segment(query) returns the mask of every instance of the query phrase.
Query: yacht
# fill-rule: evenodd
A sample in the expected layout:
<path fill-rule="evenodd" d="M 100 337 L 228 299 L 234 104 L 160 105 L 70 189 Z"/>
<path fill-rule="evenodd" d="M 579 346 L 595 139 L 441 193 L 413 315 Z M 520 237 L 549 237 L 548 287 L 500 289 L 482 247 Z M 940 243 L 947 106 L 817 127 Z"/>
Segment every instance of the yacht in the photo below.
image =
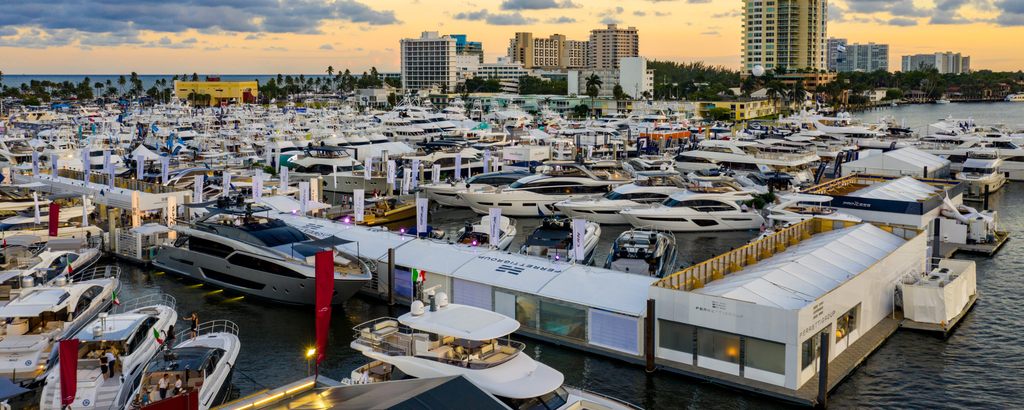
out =
<path fill-rule="evenodd" d="M 470 206 L 473 211 L 482 214 L 487 214 L 490 208 L 501 208 L 502 215 L 515 216 L 539 216 L 555 214 L 554 204 L 570 198 L 590 198 L 599 197 L 607 193 L 617 186 L 630 182 L 629 177 L 613 171 L 593 170 L 577 164 L 567 164 L 563 166 L 557 166 L 541 174 L 525 177 L 504 188 L 485 188 L 457 194 Z"/>
<path fill-rule="evenodd" d="M 489 246 L 491 236 L 494 231 L 491 226 L 491 216 L 483 216 L 479 222 L 475 224 L 468 223 L 458 231 L 457 243 L 474 246 Z M 515 220 L 505 216 L 501 216 L 497 227 L 498 239 L 497 249 L 502 250 L 508 250 L 517 233 Z"/>
<path fill-rule="evenodd" d="M 683 173 L 705 169 L 724 168 L 741 173 L 778 171 L 793 175 L 799 184 L 810 183 L 813 179 L 813 167 L 820 159 L 819 155 L 809 152 L 770 152 L 765 145 L 750 141 L 720 140 L 702 140 L 696 150 L 681 151 L 676 157 L 676 168 Z"/>
<path fill-rule="evenodd" d="M 564 385 L 564 376 L 556 370 L 526 355 L 526 344 L 511 340 L 511 334 L 519 329 L 519 322 L 502 314 L 475 307 L 448 303 L 446 293 L 437 293 L 436 297 L 432 296 L 429 308 L 423 301 L 417 300 L 412 303 L 410 312 L 397 318 L 380 318 L 354 327 L 355 335 L 351 347 L 371 359 L 369 363 L 353 370 L 349 379 L 343 380 L 342 384 L 360 384 L 382 382 L 407 378 L 426 378 L 459 375 L 501 400 L 512 409 L 607 409 L 612 410 L 633 408 L 633 406 L 616 400 Z"/>
<path fill-rule="evenodd" d="M 466 202 L 459 198 L 459 193 L 490 187 L 506 186 L 532 174 L 525 170 L 516 170 L 514 171 L 503 171 L 477 174 L 464 181 L 451 181 L 434 184 L 423 184 L 419 186 L 428 198 L 443 206 L 456 207 L 467 207 Z"/>
<path fill-rule="evenodd" d="M 613 243 L 604 267 L 608 269 L 656 277 L 663 277 L 676 271 L 676 264 L 677 252 L 675 236 L 667 232 L 663 232 L 648 228 L 649 229 L 634 229 L 626 231 L 619 235 Z"/>
<path fill-rule="evenodd" d="M 301 179 L 329 175 L 336 172 L 344 172 L 362 169 L 363 164 L 353 159 L 348 153 L 349 149 L 331 146 L 316 146 L 305 148 L 303 154 L 289 157 L 287 165 L 293 168 L 289 176 Z"/>
<path fill-rule="evenodd" d="M 835 208 L 826 205 L 834 199 L 830 196 L 794 193 L 782 196 L 779 203 L 771 205 L 766 208 L 768 212 L 768 218 L 773 226 L 788 225 L 814 218 L 842 221 L 857 222 L 862 220 L 858 217 L 840 212 Z"/>
<path fill-rule="evenodd" d="M 554 205 L 561 213 L 573 218 L 583 218 L 604 225 L 624 225 L 629 223 L 619 212 L 628 208 L 639 208 L 653 206 L 664 201 L 671 195 L 684 190 L 686 185 L 683 179 L 673 172 L 656 175 L 650 175 L 639 178 L 633 183 L 618 186 L 600 198 L 577 198 L 560 201 Z"/>
<path fill-rule="evenodd" d="M 148 393 L 151 404 L 141 408 L 164 408 L 163 404 L 183 404 L 163 401 L 187 401 L 194 395 L 198 394 L 198 407 L 192 409 L 207 410 L 223 403 L 228 396 L 235 363 L 240 350 L 237 324 L 226 320 L 209 321 L 199 325 L 196 338 L 188 338 L 188 330 L 182 331 L 177 338 L 180 342 L 172 348 L 157 354 L 144 368 L 140 382 L 132 397 L 141 404 L 141 396 Z M 158 394 L 159 378 L 166 377 L 170 385 L 177 376 L 181 376 L 187 391 L 182 395 L 171 397 L 161 400 Z"/>
<path fill-rule="evenodd" d="M 72 337 L 79 340 L 76 393 L 71 407 L 77 409 L 109 409 L 124 408 L 129 401 L 146 363 L 155 356 L 162 347 L 168 332 L 177 320 L 176 300 L 168 294 L 150 294 L 117 306 L 111 314 L 104 313 Z M 48 374 L 41 396 L 40 410 L 62 410 L 60 391 L 61 387 L 60 371 Z M 108 351 L 116 357 L 114 377 L 101 373 L 100 359 Z"/>
<path fill-rule="evenodd" d="M 765 222 L 764 218 L 756 212 L 745 209 L 741 202 L 753 200 L 753 198 L 748 191 L 718 192 L 706 192 L 689 190 L 675 194 L 656 207 L 624 210 L 620 212 L 633 227 L 655 226 L 661 229 L 677 232 L 702 232 L 759 229 Z"/>
<path fill-rule="evenodd" d="M 289 304 L 310 305 L 315 301 L 314 254 L 325 249 L 335 249 L 335 292 L 333 303 L 340 304 L 353 295 L 371 279 L 368 266 L 359 258 L 337 250 L 338 241 L 328 238 L 312 240 L 300 231 L 277 219 L 258 214 L 269 215 L 268 208 L 254 209 L 251 204 L 239 207 L 224 198 L 198 220 L 189 225 L 177 225 L 173 228 L 179 236 L 173 244 L 160 246 L 153 261 L 153 266 L 229 290 L 271 301 Z"/>
<path fill-rule="evenodd" d="M 521 253 L 558 260 L 574 261 L 572 219 L 563 216 L 545 217 L 541 225 L 527 238 L 521 249 Z M 585 228 L 584 237 L 584 260 L 576 263 L 589 264 L 593 262 L 594 253 L 600 238 L 601 229 L 599 225 L 588 221 Z"/>
<path fill-rule="evenodd" d="M 1005 101 L 1010 102 L 1024 102 L 1024 93 L 1014 93 L 1016 94 L 1011 94 L 1006 96 Z"/>
<path fill-rule="evenodd" d="M 31 383 L 42 379 L 54 363 L 55 345 L 58 340 L 76 333 L 100 313 L 110 307 L 120 286 L 119 277 L 120 269 L 115 266 L 101 266 L 80 272 L 67 279 L 61 276 L 50 286 L 32 286 L 31 279 L 27 279 L 18 297 L 0 308 L 0 318 L 5 322 L 0 329 L 0 373 L 18 383 Z"/>
<path fill-rule="evenodd" d="M 366 199 L 364 209 L 363 221 L 357 223 L 362 225 L 373 226 L 377 226 L 391 224 L 412 219 L 416 217 L 416 207 L 414 201 L 408 201 L 399 197 L 393 196 Z"/>
<path fill-rule="evenodd" d="M 21 291 L 36 285 L 52 285 L 59 277 L 66 281 L 67 277 L 86 270 L 98 261 L 101 255 L 99 249 L 82 246 L 83 241 L 78 239 L 53 239 L 42 246 L 26 243 L 15 244 L 20 238 L 14 236 L 1 255 L 3 269 L 0 273 L 0 307 L 19 296 Z M 29 239 L 24 242 L 34 241 Z"/>
<path fill-rule="evenodd" d="M 50 238 L 49 233 L 49 207 L 40 209 L 39 223 L 35 223 L 34 209 L 25 210 L 18 212 L 13 216 L 0 220 L 0 238 L 16 236 L 29 235 L 36 237 L 38 241 L 44 241 Z M 58 217 L 58 238 L 84 238 L 88 236 L 99 237 L 103 233 L 101 229 L 93 225 L 82 227 L 81 222 L 83 214 L 83 206 L 71 206 L 60 209 Z M 94 206 L 88 205 L 88 212 L 93 212 Z"/>
<path fill-rule="evenodd" d="M 967 183 L 967 192 L 965 192 L 967 197 L 982 197 L 987 193 L 993 193 L 999 190 L 1007 181 L 1006 175 L 1000 170 L 1003 160 L 993 153 L 987 152 L 974 152 L 965 160 L 962 170 L 956 174 L 956 179 Z"/>

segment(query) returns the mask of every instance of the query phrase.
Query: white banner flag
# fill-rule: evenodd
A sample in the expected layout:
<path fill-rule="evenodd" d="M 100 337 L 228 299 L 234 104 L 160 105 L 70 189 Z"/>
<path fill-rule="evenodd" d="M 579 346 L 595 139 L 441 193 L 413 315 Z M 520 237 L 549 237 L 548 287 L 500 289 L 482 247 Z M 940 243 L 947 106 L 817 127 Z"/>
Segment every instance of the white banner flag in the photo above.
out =
<path fill-rule="evenodd" d="M 289 168 L 283 165 L 280 170 L 280 190 L 279 195 L 283 195 L 286 191 L 289 185 Z"/>
<path fill-rule="evenodd" d="M 177 197 L 173 196 L 167 196 L 167 203 L 166 218 L 167 216 L 166 226 L 170 228 L 176 225 L 177 213 Z"/>
<path fill-rule="evenodd" d="M 421 236 L 426 234 L 428 229 L 428 208 L 429 198 L 421 198 L 417 197 L 416 200 L 417 226 L 416 224 L 417 235 Z"/>
<path fill-rule="evenodd" d="M 401 195 L 408 195 L 410 191 L 410 187 L 412 182 L 410 173 L 411 175 L 410 169 L 404 167 L 403 171 L 403 175 L 401 187 Z"/>
<path fill-rule="evenodd" d="M 491 152 L 490 150 L 486 150 L 483 154 L 483 171 L 484 173 L 489 172 L 490 168 L 491 156 Z"/>
<path fill-rule="evenodd" d="M 255 203 L 259 203 L 262 197 L 263 185 L 263 175 L 262 171 L 256 171 L 253 177 L 252 184 L 252 198 Z"/>
<path fill-rule="evenodd" d="M 39 159 L 40 153 L 34 149 L 33 148 L 32 155 L 32 170 L 33 176 L 39 176 Z"/>
<path fill-rule="evenodd" d="M 414 159 L 411 166 L 412 168 L 412 175 L 411 190 L 417 189 L 419 181 L 420 165 L 420 160 Z"/>
<path fill-rule="evenodd" d="M 137 156 L 134 158 L 136 167 L 136 179 L 141 181 L 144 177 L 144 158 L 141 156 Z"/>
<path fill-rule="evenodd" d="M 353 192 L 353 211 L 355 222 L 363 222 L 364 218 L 365 195 L 365 191 L 362 189 L 354 189 Z"/>
<path fill-rule="evenodd" d="M 204 200 L 203 196 L 205 179 L 203 174 L 194 176 L 194 184 L 193 203 L 200 203 Z"/>
<path fill-rule="evenodd" d="M 38 225 L 41 223 L 40 218 L 40 207 L 38 197 L 38 192 L 33 191 L 33 195 L 34 215 L 34 224 Z"/>
<path fill-rule="evenodd" d="M 309 197 L 309 181 L 299 181 L 299 193 L 300 211 L 301 215 L 305 215 L 308 209 Z"/>
<path fill-rule="evenodd" d="M 587 155 L 587 159 L 592 159 L 593 157 L 594 146 L 592 145 L 588 145 L 586 148 Z"/>
<path fill-rule="evenodd" d="M 441 168 L 439 164 L 433 164 L 432 167 L 432 183 L 435 184 L 439 184 L 441 180 Z"/>
<path fill-rule="evenodd" d="M 461 153 L 457 153 L 455 157 L 455 163 L 454 178 L 456 181 L 461 179 L 462 175 L 462 157 Z"/>
<path fill-rule="evenodd" d="M 59 158 L 57 154 L 51 154 L 50 156 L 51 176 L 54 176 L 53 177 L 57 176 L 59 165 Z"/>
<path fill-rule="evenodd" d="M 170 157 L 161 157 L 160 162 L 161 160 L 161 184 L 167 184 L 169 181 L 169 163 Z"/>
<path fill-rule="evenodd" d="M 501 213 L 501 208 L 489 208 L 489 245 L 495 248 L 499 246 L 499 242 L 501 230 L 500 231 Z"/>
<path fill-rule="evenodd" d="M 396 180 L 396 164 L 394 160 L 388 160 L 386 164 L 387 172 L 387 183 L 394 187 Z M 389 196 L 392 193 L 388 192 Z"/>
<path fill-rule="evenodd" d="M 229 197 L 231 190 L 231 174 L 226 169 L 222 173 L 222 190 L 223 192 L 222 197 Z"/>
<path fill-rule="evenodd" d="M 89 226 L 88 213 L 89 215 L 88 208 L 89 201 L 87 196 L 83 195 L 82 199 L 83 205 L 82 203 L 83 211 L 81 226 L 83 228 Z"/>
<path fill-rule="evenodd" d="M 269 147 L 265 147 L 265 160 L 266 166 L 273 167 L 274 167 L 274 162 L 273 160 L 274 156 L 273 149 Z"/>
<path fill-rule="evenodd" d="M 373 175 L 372 168 L 373 163 L 372 161 L 372 157 L 368 157 L 365 159 L 364 170 L 364 179 L 368 181 L 372 179 L 372 173 Z"/>
<path fill-rule="evenodd" d="M 583 263 L 585 258 L 585 250 L 584 243 L 587 220 L 580 218 L 574 218 L 572 221 L 573 249 L 573 259 L 579 263 Z"/>
<path fill-rule="evenodd" d="M 90 165 L 90 154 L 88 149 L 84 148 L 81 151 L 81 158 L 83 169 L 83 180 L 89 183 Z"/>
<path fill-rule="evenodd" d="M 106 150 L 104 152 L 104 170 L 107 175 L 110 187 L 115 187 L 115 168 L 111 161 L 111 155 L 110 151 Z"/>

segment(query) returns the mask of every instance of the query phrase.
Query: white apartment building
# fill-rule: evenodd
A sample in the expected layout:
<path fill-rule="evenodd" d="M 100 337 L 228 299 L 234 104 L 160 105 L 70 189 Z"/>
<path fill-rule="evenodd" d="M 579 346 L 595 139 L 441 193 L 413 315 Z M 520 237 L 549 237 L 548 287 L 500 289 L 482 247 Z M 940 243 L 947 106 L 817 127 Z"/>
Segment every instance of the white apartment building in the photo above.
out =
<path fill-rule="evenodd" d="M 587 63 L 588 41 L 568 40 L 565 35 L 555 34 L 546 38 L 536 37 L 531 32 L 518 32 L 510 41 L 507 55 L 512 62 L 520 63 L 527 69 L 561 70 L 585 67 Z"/>
<path fill-rule="evenodd" d="M 606 28 L 592 30 L 590 36 L 587 68 L 593 69 L 617 69 L 622 58 L 639 56 L 639 41 L 638 30 L 634 27 L 620 29 L 614 24 L 609 24 Z"/>
<path fill-rule="evenodd" d="M 456 51 L 456 39 L 446 36 L 442 36 L 435 32 L 423 32 L 418 39 L 409 38 L 400 40 L 401 58 L 401 75 L 403 88 L 409 90 L 418 90 L 439 87 L 454 90 L 457 82 Z"/>
<path fill-rule="evenodd" d="M 959 53 L 947 52 L 938 52 L 931 54 L 922 54 L 902 56 L 901 63 L 901 68 L 903 72 L 922 70 L 935 69 L 941 74 L 960 74 L 970 72 L 970 56 L 963 56 Z"/>
<path fill-rule="evenodd" d="M 827 0 L 746 0 L 743 12 L 742 65 L 748 71 L 758 65 L 770 70 L 780 67 L 790 70 L 806 69 L 823 70 L 827 69 L 827 53 L 826 32 L 828 16 L 827 9 Z"/>
<path fill-rule="evenodd" d="M 613 96 L 615 86 L 622 86 L 623 93 L 635 99 L 641 98 L 645 92 L 653 92 L 654 82 L 654 71 L 647 69 L 647 60 L 642 57 L 630 57 L 620 59 L 619 67 L 615 69 L 601 69 L 569 70 L 567 79 L 569 95 L 585 95 L 587 91 L 586 82 L 591 75 L 596 75 L 600 78 L 602 83 L 598 91 L 598 96 L 607 97 Z"/>

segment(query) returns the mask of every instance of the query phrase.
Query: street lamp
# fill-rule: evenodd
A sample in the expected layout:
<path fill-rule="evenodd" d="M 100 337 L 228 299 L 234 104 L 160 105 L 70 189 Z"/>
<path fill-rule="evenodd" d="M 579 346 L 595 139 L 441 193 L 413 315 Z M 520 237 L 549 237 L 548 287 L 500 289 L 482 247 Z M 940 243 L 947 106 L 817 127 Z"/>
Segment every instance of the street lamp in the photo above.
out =
<path fill-rule="evenodd" d="M 316 353 L 316 348 L 314 347 L 310 347 L 306 350 L 305 354 L 305 358 L 307 362 L 307 375 L 308 377 L 311 373 L 311 367 L 312 359 L 315 357 Z"/>

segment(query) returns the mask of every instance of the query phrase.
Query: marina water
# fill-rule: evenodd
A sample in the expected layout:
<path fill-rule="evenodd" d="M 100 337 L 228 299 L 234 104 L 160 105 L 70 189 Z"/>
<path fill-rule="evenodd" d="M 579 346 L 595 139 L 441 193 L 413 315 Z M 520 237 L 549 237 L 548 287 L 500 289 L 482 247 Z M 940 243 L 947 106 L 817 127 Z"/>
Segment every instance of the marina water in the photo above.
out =
<path fill-rule="evenodd" d="M 1014 182 L 993 196 L 990 205 L 1000 213 L 1001 228 L 1010 231 L 1012 238 L 994 258 L 976 258 L 980 301 L 949 340 L 944 342 L 928 334 L 900 330 L 829 396 L 832 408 L 870 407 L 963 408 L 1006 408 L 1016 406 L 1024 387 L 1024 345 L 1017 337 L 1024 326 L 1024 281 L 1019 274 L 1024 268 L 1024 242 L 1019 234 L 1024 228 L 1024 185 Z M 236 366 L 235 386 L 244 394 L 290 382 L 306 375 L 309 367 L 303 353 L 314 344 L 313 307 L 294 308 L 255 301 L 147 268 L 126 265 L 124 300 L 145 293 L 165 292 L 176 296 L 182 315 L 198 310 L 200 321 L 225 318 L 239 324 L 242 347 Z M 692 408 L 760 409 L 782 407 L 780 403 L 660 371 L 648 376 L 642 367 L 530 339 L 520 339 L 528 344 L 527 353 L 565 374 L 566 383 L 627 400 L 649 409 Z M 321 373 L 337 380 L 348 376 L 350 371 L 366 362 L 366 357 L 349 348 L 353 325 L 382 316 L 398 316 L 407 310 L 401 306 L 390 308 L 380 301 L 357 297 L 334 309 L 330 347 Z M 1024 104 L 995 103 L 985 104 L 916 105 L 870 111 L 856 115 L 869 120 L 889 115 L 917 129 L 953 114 L 954 118 L 973 118 L 982 123 L 1003 122 L 1012 125 L 1024 123 Z M 748 242 L 756 232 L 676 234 L 680 250 L 679 264 L 703 260 Z M 431 224 L 453 233 L 466 221 L 480 218 L 468 210 L 446 210 L 431 214 Z M 605 226 L 595 261 L 602 265 L 609 247 L 624 227 Z M 541 221 L 536 218 L 519 218 L 519 236 L 510 249 L 518 249 L 525 238 Z"/>

